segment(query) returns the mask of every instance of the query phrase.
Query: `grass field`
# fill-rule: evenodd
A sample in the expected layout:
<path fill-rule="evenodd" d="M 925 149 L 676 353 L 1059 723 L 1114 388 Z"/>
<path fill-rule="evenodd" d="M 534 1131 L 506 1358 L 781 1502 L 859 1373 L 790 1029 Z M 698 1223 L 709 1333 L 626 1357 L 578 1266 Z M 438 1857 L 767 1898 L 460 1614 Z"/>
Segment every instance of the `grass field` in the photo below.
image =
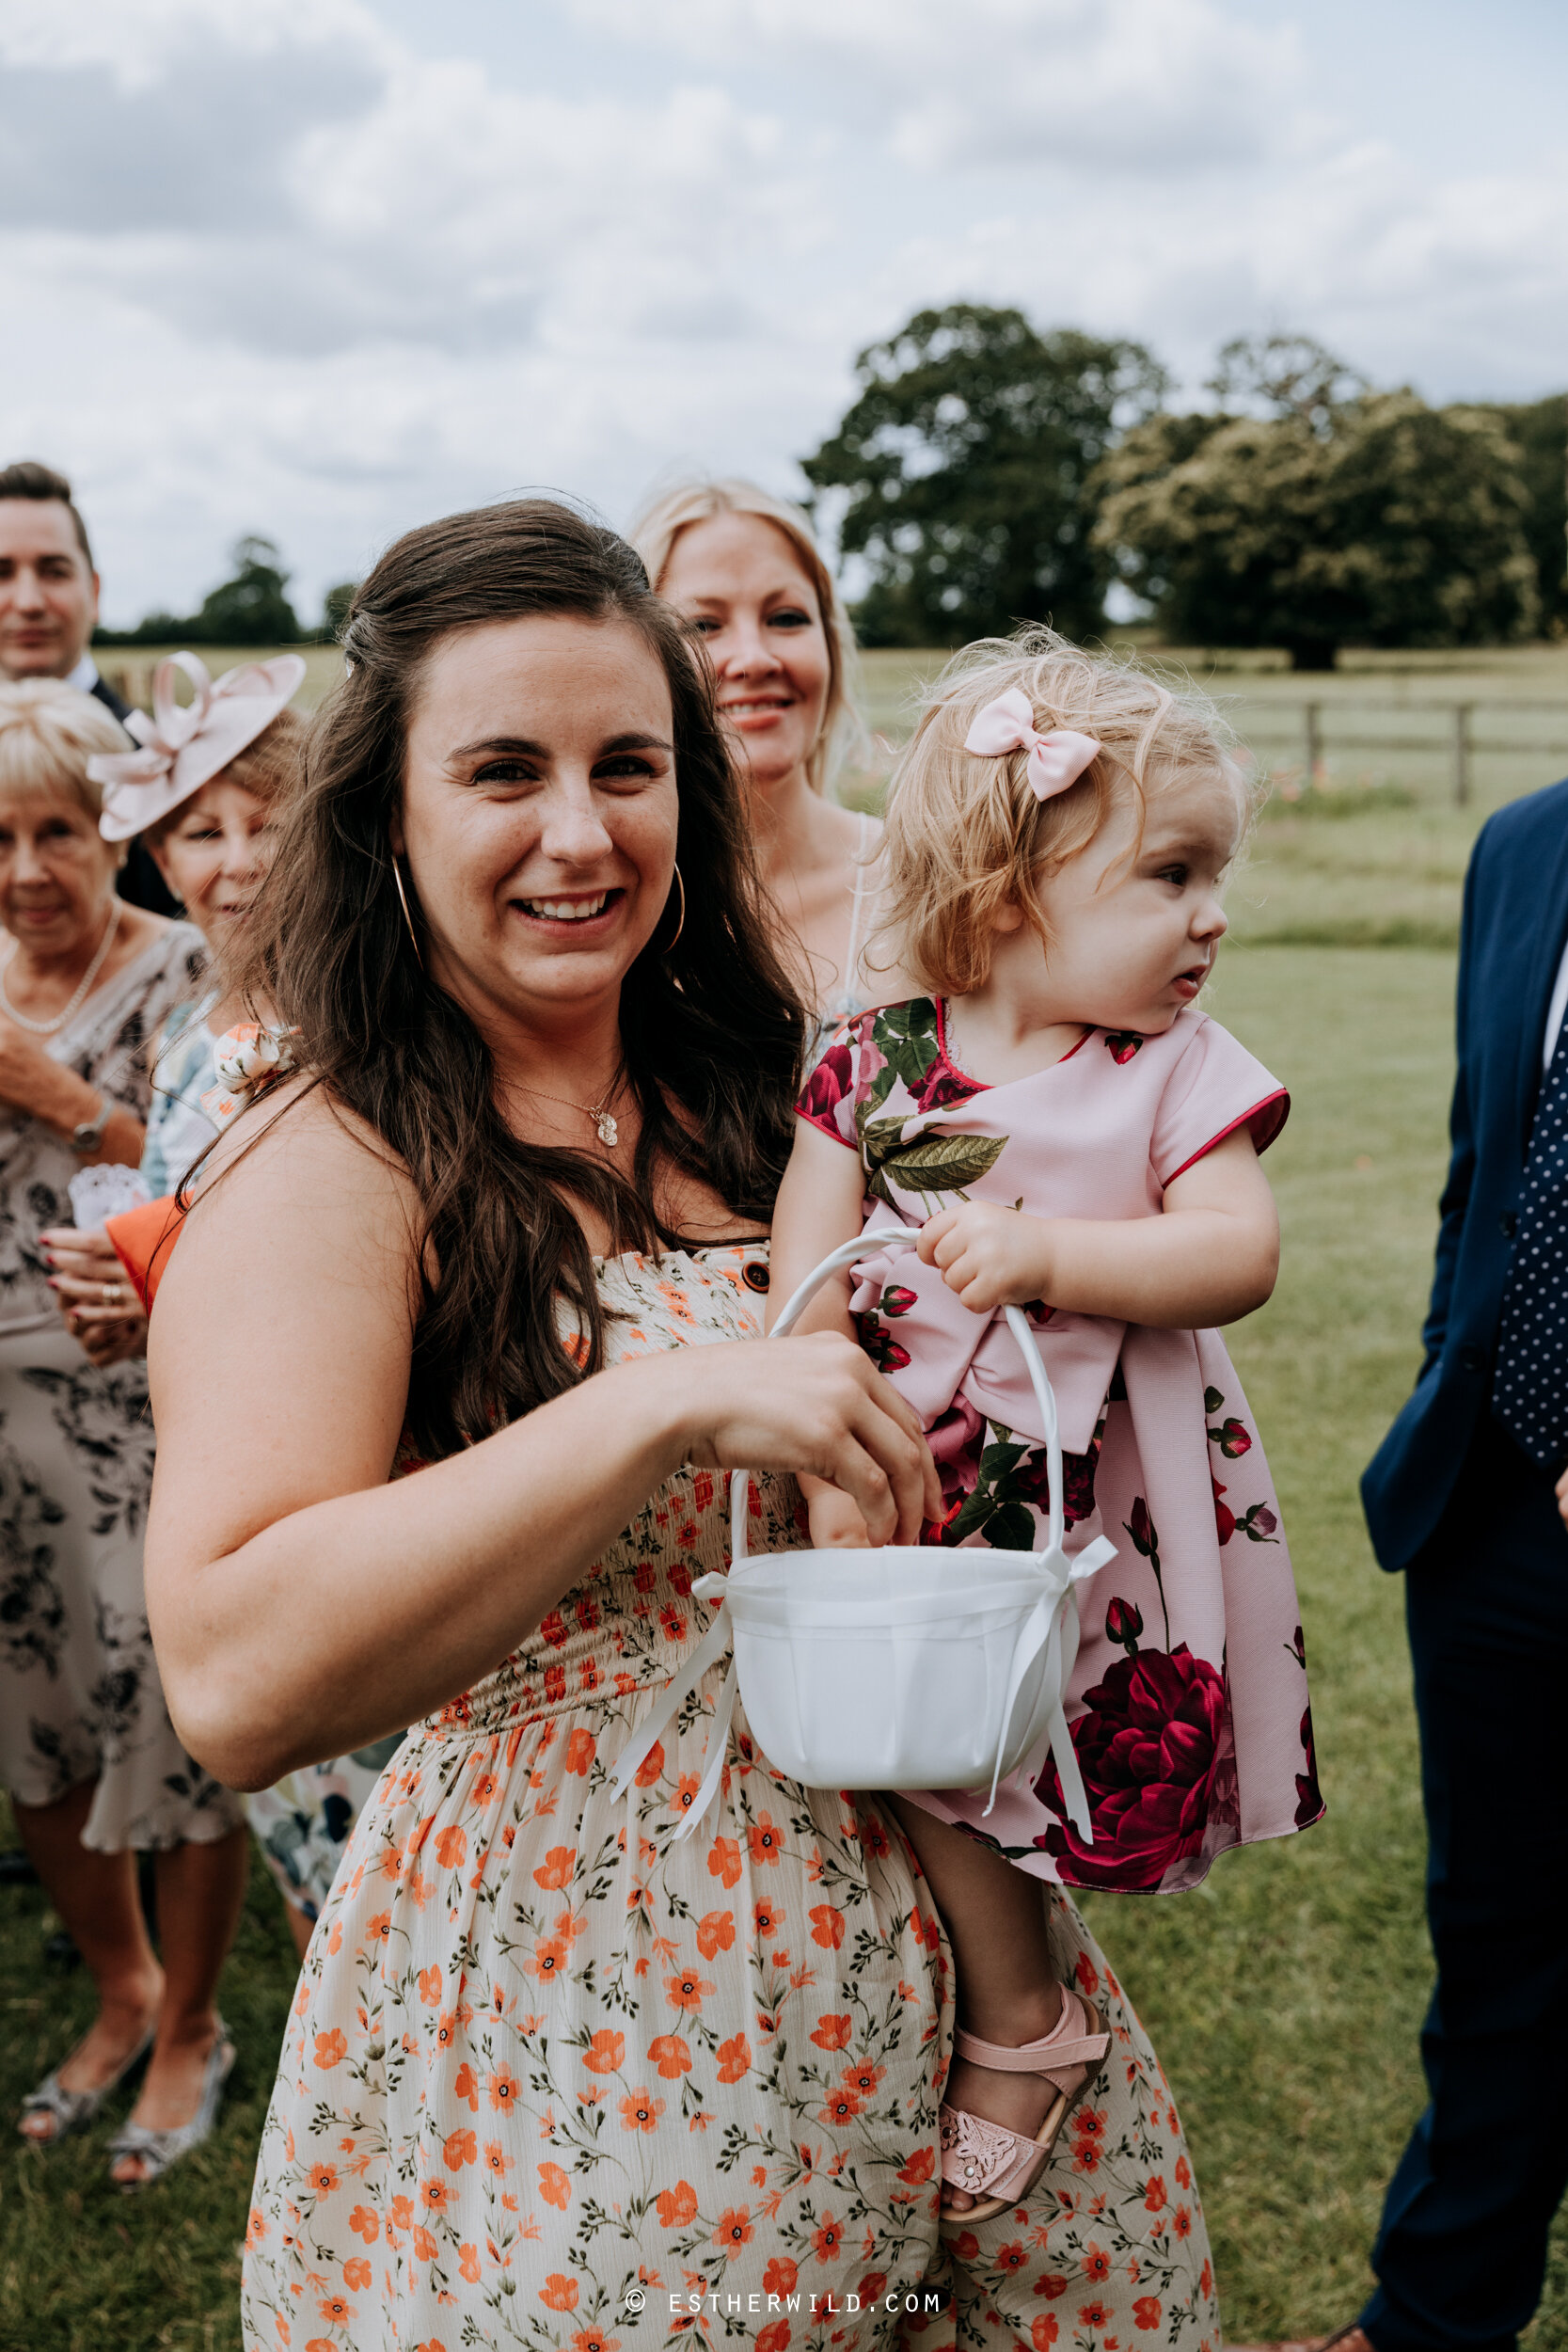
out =
<path fill-rule="evenodd" d="M 1269 1162 L 1284 1215 L 1285 1269 L 1271 1306 L 1234 1333 L 1234 1353 L 1263 1431 L 1287 1515 L 1306 1624 L 1327 1821 L 1303 1837 L 1226 1857 L 1199 1893 L 1163 1900 L 1094 1897 L 1085 1908 L 1152 2031 L 1193 2137 L 1230 2338 L 1244 2342 L 1337 2328 L 1359 2306 L 1383 2185 L 1422 2099 L 1415 2038 L 1429 1982 L 1420 1894 L 1423 1847 L 1400 1585 L 1373 1567 L 1356 1503 L 1355 1479 L 1413 1377 L 1443 1160 L 1459 880 L 1474 825 L 1512 780 L 1486 775 L 1471 810 L 1450 810 L 1423 778 L 1347 775 L 1265 816 L 1232 899 L 1235 931 L 1213 983 L 1212 1009 L 1292 1086 L 1295 1112 Z M 48 2157 L 0 2140 L 0 2344 L 41 2352 L 229 2352 L 239 2344 L 235 2295 L 250 2161 L 293 1975 L 278 1906 L 259 1873 L 222 1997 L 242 2055 L 218 2138 L 143 2203 L 124 2203 L 106 2185 L 103 2150 L 112 2121 Z M 88 2011 L 85 1983 L 41 1967 L 42 1903 L 35 1894 L 0 1893 L 0 2115 L 71 2044 Z M 1568 2352 L 1568 2231 L 1560 2218 L 1545 2305 L 1528 2341 L 1533 2352 Z M 1553 651 L 1487 669 L 1497 693 L 1568 694 L 1568 656 Z M 893 732 L 911 658 L 879 656 L 869 665 L 879 723 Z M 1415 669 L 1404 679 L 1441 699 L 1456 691 L 1451 673 Z M 1225 682 L 1261 697 L 1276 681 L 1250 675 Z M 1512 788 L 1544 785 L 1555 771 L 1541 761 Z"/>

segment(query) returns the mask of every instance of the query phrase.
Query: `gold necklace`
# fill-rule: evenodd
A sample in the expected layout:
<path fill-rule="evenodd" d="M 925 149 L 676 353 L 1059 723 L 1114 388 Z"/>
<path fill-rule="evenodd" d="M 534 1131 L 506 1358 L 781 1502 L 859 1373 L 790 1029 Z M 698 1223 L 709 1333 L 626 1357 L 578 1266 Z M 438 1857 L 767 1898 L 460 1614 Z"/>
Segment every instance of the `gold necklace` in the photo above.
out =
<path fill-rule="evenodd" d="M 589 1105 L 517 1083 L 519 1090 L 536 1099 L 543 1099 L 575 1110 L 594 1121 L 600 1143 L 608 1149 L 614 1149 L 618 1143 L 618 1122 L 610 1107 L 618 1098 L 622 1084 L 622 1073 L 617 1072 L 604 1104 Z"/>

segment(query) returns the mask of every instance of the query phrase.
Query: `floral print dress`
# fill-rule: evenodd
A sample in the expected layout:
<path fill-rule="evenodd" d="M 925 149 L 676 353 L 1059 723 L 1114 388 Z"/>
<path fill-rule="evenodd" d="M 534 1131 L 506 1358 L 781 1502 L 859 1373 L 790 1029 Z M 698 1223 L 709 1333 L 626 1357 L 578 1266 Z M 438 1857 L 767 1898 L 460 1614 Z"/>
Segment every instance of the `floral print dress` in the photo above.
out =
<path fill-rule="evenodd" d="M 1140 2341 L 1218 2352 L 1220 2333 L 1201 2212 L 1170 2094 L 1134 2015 L 1067 1898 L 1052 1893 L 1057 1962 L 1106 2007 L 1114 2048 L 1065 2145 L 1025 2204 L 938 2246 L 938 2109 L 952 2029 L 949 1955 L 910 1851 L 872 1799 L 804 1790 L 771 1770 L 737 1714 L 719 1801 L 689 1840 L 676 1838 L 696 1791 L 722 1668 L 709 1676 L 618 1804 L 607 1793 L 615 1760 L 710 1622 L 690 1583 L 726 1563 L 723 1481 L 688 1470 L 661 1487 L 601 1560 L 490 1677 L 412 1730 L 364 1813 L 310 1944 L 260 2153 L 245 2263 L 244 2331 L 250 2352 L 633 2351 L 691 2339 L 791 2352 L 901 2344 L 1120 2348 Z M 768 1278 L 765 1244 L 610 1260 L 600 1269 L 611 1360 L 673 1345 L 756 1337 Z M 800 1500 L 791 1481 L 753 1481 L 754 1549 L 799 1546 Z"/>
<path fill-rule="evenodd" d="M 1083 1638 L 1066 1708 L 1094 1833 L 1085 1844 L 1066 1821 L 1054 1758 L 1032 1786 L 1005 1783 L 983 1826 L 987 1792 L 913 1792 L 917 1803 L 991 1844 L 1036 1876 L 1076 1886 L 1165 1892 L 1197 1884 L 1220 1851 L 1310 1825 L 1321 1814 L 1298 1603 L 1273 1483 L 1240 1383 L 1218 1332 L 1162 1330 L 1057 1311 L 1037 1301 L 1027 1311 L 1060 1407 L 1069 1551 L 1106 1534 L 1117 1553 L 1078 1594 Z M 867 1226 L 917 1228 L 956 1200 L 982 1199 L 1040 1216 L 1107 1217 L 1158 1215 L 1164 1187 L 1243 1123 L 1263 1150 L 1285 1122 L 1286 1092 L 1218 1024 L 1191 1007 L 1160 1037 L 1093 1029 L 1056 1065 L 1005 1086 L 986 1087 L 950 1057 L 942 1006 L 924 998 L 870 1011 L 844 1026 L 809 1080 L 799 1113 L 862 1158 Z M 1022 1359 L 1004 1321 L 974 1316 L 911 1250 L 870 1246 L 850 1300 L 864 1347 L 920 1413 L 942 1478 L 945 1517 L 924 1533 L 928 1543 L 1027 1549 L 1040 1542 L 1049 1500 L 1042 1433 Z"/>
<path fill-rule="evenodd" d="M 68 1185 L 82 1165 L 67 1138 L 19 1108 L 0 1103 L 0 1781 L 24 1805 L 50 1806 L 85 1781 L 96 1784 L 82 1842 L 95 1851 L 158 1850 L 221 1839 L 240 1822 L 239 1802 L 184 1753 L 167 1714 L 146 1615 L 142 1555 L 154 1452 L 144 1360 L 94 1369 L 60 1318 L 39 1235 L 73 1220 Z M 166 924 L 42 1046 L 45 1052 L 145 1121 L 154 1103 L 149 1073 L 150 1048 L 172 1007 L 198 994 L 206 966 L 206 944 L 192 925 Z"/>

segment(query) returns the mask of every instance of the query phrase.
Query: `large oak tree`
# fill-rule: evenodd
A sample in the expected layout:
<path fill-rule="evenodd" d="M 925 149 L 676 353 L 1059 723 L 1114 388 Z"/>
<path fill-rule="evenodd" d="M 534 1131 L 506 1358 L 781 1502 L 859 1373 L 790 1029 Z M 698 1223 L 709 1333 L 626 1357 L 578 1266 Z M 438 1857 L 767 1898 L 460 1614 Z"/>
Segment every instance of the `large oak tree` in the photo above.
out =
<path fill-rule="evenodd" d="M 838 533 L 841 550 L 863 560 L 870 583 L 855 615 L 866 644 L 933 644 L 1006 631 L 1020 620 L 1050 620 L 1070 636 L 1092 634 L 1103 622 L 1103 596 L 1115 571 L 1109 548 L 1095 539 L 1096 470 L 1117 430 L 1150 413 L 1165 390 L 1164 373 L 1143 345 L 1061 329 L 1040 334 L 1020 311 L 966 303 L 917 313 L 897 335 L 861 353 L 856 367 L 861 391 L 835 434 L 802 466 L 816 493 L 844 493 Z"/>
<path fill-rule="evenodd" d="M 1528 540 L 1530 502 L 1513 445 L 1497 417 L 1475 410 L 1433 410 L 1412 391 L 1368 392 L 1304 339 L 1274 339 L 1268 345 L 1230 345 L 1215 391 L 1247 398 L 1272 414 L 1154 415 L 1129 431 L 1101 463 L 1097 538 L 1128 584 L 1149 601 L 1168 641 L 1185 644 L 1287 647 L 1297 668 L 1329 668 L 1340 644 L 1449 648 L 1528 636 L 1539 622 L 1538 567 Z M 1285 351 L 1307 358 L 1301 365 L 1270 366 Z"/>

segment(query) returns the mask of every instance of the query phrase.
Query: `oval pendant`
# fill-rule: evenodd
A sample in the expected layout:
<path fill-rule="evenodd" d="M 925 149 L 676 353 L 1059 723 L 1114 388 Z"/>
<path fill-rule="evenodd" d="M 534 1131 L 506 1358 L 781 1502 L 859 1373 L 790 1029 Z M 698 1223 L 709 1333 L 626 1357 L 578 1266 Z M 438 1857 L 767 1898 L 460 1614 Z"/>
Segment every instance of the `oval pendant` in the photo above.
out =
<path fill-rule="evenodd" d="M 612 1114 L 608 1111 L 598 1111 L 594 1114 L 598 1138 L 606 1147 L 613 1149 L 618 1141 L 618 1122 Z"/>

